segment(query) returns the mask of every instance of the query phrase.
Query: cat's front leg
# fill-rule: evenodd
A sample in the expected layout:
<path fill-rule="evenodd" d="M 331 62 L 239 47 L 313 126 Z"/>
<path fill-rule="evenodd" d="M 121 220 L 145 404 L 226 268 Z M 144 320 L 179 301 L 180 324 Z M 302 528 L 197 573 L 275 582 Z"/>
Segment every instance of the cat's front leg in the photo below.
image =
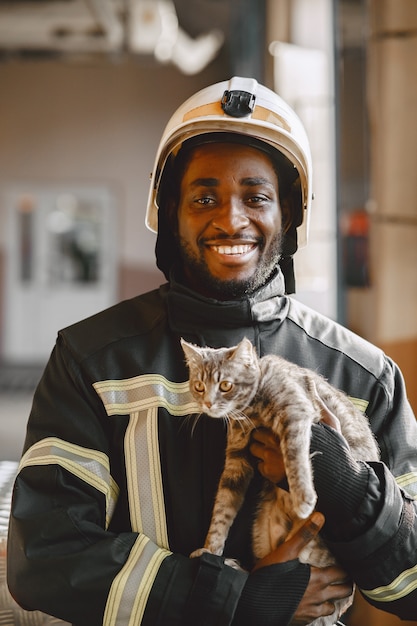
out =
<path fill-rule="evenodd" d="M 247 459 L 236 453 L 226 458 L 225 466 L 221 476 L 212 514 L 210 526 L 205 541 L 204 547 L 196 550 L 190 555 L 194 558 L 200 556 L 205 552 L 209 552 L 218 556 L 222 555 L 227 537 L 231 526 L 241 506 L 249 484 L 253 474 L 253 469 Z"/>
<path fill-rule="evenodd" d="M 253 474 L 253 469 L 249 462 L 244 457 L 238 456 L 233 456 L 226 460 L 225 467 L 220 480 L 212 515 L 211 523 L 209 528 L 204 546 L 206 549 L 214 554 L 220 555 L 223 553 L 224 547 L 229 531 L 242 504 L 248 487 Z"/>
<path fill-rule="evenodd" d="M 317 495 L 314 486 L 310 456 L 310 446 L 311 424 L 308 412 L 294 406 L 292 413 L 286 416 L 284 425 L 279 433 L 287 479 L 292 499 L 294 513 L 301 519 L 307 519 L 314 510 L 317 500 Z"/>

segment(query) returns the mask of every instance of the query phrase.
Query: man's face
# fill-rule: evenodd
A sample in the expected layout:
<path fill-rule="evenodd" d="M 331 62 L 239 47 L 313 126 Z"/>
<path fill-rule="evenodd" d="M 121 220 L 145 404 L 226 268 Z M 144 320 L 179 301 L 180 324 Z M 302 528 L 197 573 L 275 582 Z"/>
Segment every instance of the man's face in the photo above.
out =
<path fill-rule="evenodd" d="M 178 235 L 184 275 L 188 285 L 196 291 L 206 296 L 224 300 L 238 298 L 251 293 L 265 283 L 277 265 L 280 254 L 282 221 L 278 193 L 277 175 L 268 156 L 255 148 L 231 143 L 212 143 L 195 148 L 186 168 L 181 182 L 178 212 Z"/>

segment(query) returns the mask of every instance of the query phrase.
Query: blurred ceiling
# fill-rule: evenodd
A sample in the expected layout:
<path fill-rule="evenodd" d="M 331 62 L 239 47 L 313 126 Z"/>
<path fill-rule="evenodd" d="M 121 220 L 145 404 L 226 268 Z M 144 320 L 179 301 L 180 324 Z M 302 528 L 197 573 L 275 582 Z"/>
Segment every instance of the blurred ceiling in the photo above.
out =
<path fill-rule="evenodd" d="M 230 39 L 236 25 L 236 16 L 240 13 L 240 20 L 249 13 L 247 0 L 16 0 L 9 1 L 0 0 L 0 57 L 7 58 L 11 56 L 69 56 L 74 57 L 100 53 L 145 55 L 163 63 L 174 63 L 184 74 L 196 74 L 215 58 Z M 342 0 L 338 3 L 344 41 L 355 45 L 362 40 L 363 23 L 362 0 Z"/>
<path fill-rule="evenodd" d="M 154 56 L 159 61 L 165 63 L 171 62 L 187 75 L 199 72 L 218 54 L 224 43 L 229 27 L 230 7 L 232 0 L 178 0 L 97 0 L 0 0 L 0 52 L 2 56 L 21 55 L 31 56 L 52 55 L 82 55 L 96 53 L 129 53 Z"/>

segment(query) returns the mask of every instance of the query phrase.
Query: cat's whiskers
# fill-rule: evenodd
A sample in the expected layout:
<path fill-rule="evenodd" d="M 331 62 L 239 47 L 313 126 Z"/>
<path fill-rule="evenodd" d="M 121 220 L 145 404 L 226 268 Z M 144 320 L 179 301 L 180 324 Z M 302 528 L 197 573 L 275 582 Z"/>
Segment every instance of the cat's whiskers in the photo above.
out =
<path fill-rule="evenodd" d="M 228 415 L 229 419 L 234 421 L 238 423 L 243 433 L 245 433 L 249 430 L 255 429 L 256 427 L 252 420 L 242 411 L 235 409 L 230 411 Z"/>
<path fill-rule="evenodd" d="M 194 432 L 195 429 L 200 418 L 202 414 L 202 412 L 201 412 L 197 414 L 189 414 L 185 416 L 180 427 L 180 430 L 184 427 L 189 425 L 190 422 L 192 422 L 191 429 L 191 436 L 193 436 Z"/>
<path fill-rule="evenodd" d="M 226 413 L 223 417 L 224 422 L 226 423 L 227 429 L 229 429 L 232 418 L 231 418 L 229 413 Z"/>
<path fill-rule="evenodd" d="M 199 414 L 195 414 L 195 420 L 194 418 L 193 424 L 191 430 L 191 434 L 193 437 L 194 431 L 195 429 L 199 420 L 202 415 L 201 411 Z"/>

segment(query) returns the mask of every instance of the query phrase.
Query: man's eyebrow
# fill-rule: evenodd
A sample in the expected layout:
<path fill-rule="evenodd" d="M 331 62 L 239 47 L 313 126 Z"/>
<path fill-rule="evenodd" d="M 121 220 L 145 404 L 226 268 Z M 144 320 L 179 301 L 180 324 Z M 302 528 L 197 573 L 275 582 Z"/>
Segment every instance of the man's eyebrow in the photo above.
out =
<path fill-rule="evenodd" d="M 248 186 L 268 185 L 273 186 L 272 181 L 267 178 L 261 177 L 245 177 L 239 181 L 241 185 Z M 212 177 L 199 177 L 192 181 L 191 184 L 192 187 L 201 187 L 199 186 L 208 187 L 217 187 L 220 183 L 219 179 Z"/>
<path fill-rule="evenodd" d="M 241 179 L 240 183 L 244 185 L 249 186 L 268 185 L 273 186 L 273 185 L 272 181 L 266 178 L 262 177 L 246 177 L 242 179 Z"/>
<path fill-rule="evenodd" d="M 192 187 L 215 187 L 219 185 L 219 180 L 216 178 L 207 178 L 201 177 L 192 181 L 191 184 Z"/>

